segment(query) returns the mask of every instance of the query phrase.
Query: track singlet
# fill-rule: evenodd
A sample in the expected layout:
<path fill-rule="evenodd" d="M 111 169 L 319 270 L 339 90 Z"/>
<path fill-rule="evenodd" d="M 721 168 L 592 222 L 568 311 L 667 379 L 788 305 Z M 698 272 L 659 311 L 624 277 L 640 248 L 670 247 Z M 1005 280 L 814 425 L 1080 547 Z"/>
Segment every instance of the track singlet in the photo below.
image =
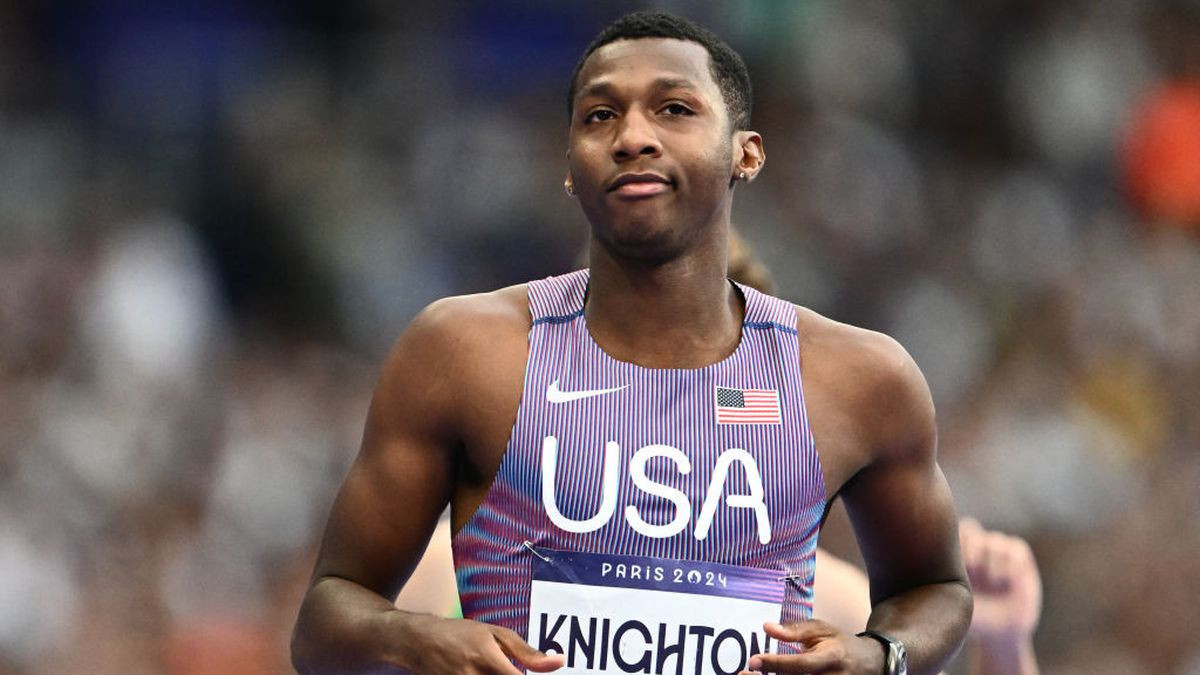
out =
<path fill-rule="evenodd" d="M 811 615 L 816 545 L 826 494 L 803 399 L 794 306 L 738 284 L 746 303 L 741 339 L 734 352 L 720 362 L 698 369 L 651 369 L 613 359 L 591 337 L 583 314 L 589 271 L 582 270 L 529 283 L 532 320 L 524 388 L 513 430 L 496 477 L 480 507 L 452 538 L 457 580 L 464 616 L 527 634 L 532 576 L 538 550 L 731 565 L 776 572 L 784 587 L 781 621 L 802 620 Z"/>

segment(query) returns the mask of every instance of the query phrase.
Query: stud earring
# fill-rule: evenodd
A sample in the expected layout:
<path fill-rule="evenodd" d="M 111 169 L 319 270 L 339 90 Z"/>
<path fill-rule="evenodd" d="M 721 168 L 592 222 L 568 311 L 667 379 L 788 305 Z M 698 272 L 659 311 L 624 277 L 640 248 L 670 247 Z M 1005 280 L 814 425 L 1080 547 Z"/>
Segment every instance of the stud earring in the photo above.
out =
<path fill-rule="evenodd" d="M 738 179 L 739 180 L 745 181 L 747 178 L 746 172 L 742 171 L 743 172 L 739 172 Z"/>
<path fill-rule="evenodd" d="M 575 197 L 576 193 L 573 184 L 569 183 L 564 183 L 564 189 L 566 193 L 569 197 Z"/>

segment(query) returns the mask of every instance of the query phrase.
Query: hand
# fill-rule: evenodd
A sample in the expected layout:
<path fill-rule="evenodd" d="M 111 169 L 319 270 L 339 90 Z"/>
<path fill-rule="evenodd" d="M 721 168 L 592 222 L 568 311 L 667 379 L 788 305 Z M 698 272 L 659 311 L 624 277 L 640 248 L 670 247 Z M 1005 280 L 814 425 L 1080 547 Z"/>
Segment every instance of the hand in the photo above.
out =
<path fill-rule="evenodd" d="M 760 654 L 752 656 L 748 664 L 748 670 L 767 673 L 822 673 L 852 675 L 874 675 L 883 671 L 884 655 L 879 643 L 872 638 L 861 638 L 841 631 L 829 623 L 818 620 L 808 620 L 797 623 L 781 624 L 769 623 L 764 624 L 765 631 L 777 640 L 799 644 L 804 651 L 794 654 Z M 749 675 L 749 671 L 743 671 L 742 675 Z"/>
<path fill-rule="evenodd" d="M 1018 537 L 985 530 L 977 520 L 963 519 L 960 523 L 959 533 L 964 560 L 974 594 L 974 616 L 968 633 L 973 637 L 985 640 L 1020 639 L 1029 638 L 1035 629 L 1040 616 L 1042 597 L 1041 581 L 1033 555 L 1027 543 Z"/>
<path fill-rule="evenodd" d="M 424 637 L 419 641 L 420 647 L 412 660 L 415 664 L 415 671 L 425 675 L 521 675 L 521 671 L 512 664 L 513 659 L 531 672 L 550 672 L 561 668 L 565 662 L 564 655 L 548 655 L 534 648 L 510 629 L 470 620 L 458 619 L 437 619 L 422 630 Z"/>

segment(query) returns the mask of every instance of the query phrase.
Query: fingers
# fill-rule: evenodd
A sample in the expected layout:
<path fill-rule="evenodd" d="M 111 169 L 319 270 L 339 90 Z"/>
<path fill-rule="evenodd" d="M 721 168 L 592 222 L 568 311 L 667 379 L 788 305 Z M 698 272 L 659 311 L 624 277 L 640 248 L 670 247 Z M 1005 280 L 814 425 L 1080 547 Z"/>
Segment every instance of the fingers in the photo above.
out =
<path fill-rule="evenodd" d="M 964 519 L 960 524 L 960 542 L 969 579 L 976 590 L 986 593 L 1004 593 L 1008 591 L 1015 577 L 1034 567 L 1032 554 L 1025 540 L 998 532 L 984 530 L 978 522 L 971 519 Z"/>
<path fill-rule="evenodd" d="M 768 653 L 752 655 L 747 665 L 751 671 L 787 673 L 819 673 L 831 668 L 840 663 L 841 656 L 835 651 L 812 650 L 797 654 L 772 654 Z M 779 641 L 797 643 L 809 649 L 817 643 L 839 635 L 837 629 L 827 622 L 816 620 L 806 620 L 801 622 L 782 624 L 770 622 L 764 623 L 764 629 L 767 634 Z"/>
<path fill-rule="evenodd" d="M 981 538 L 984 531 L 980 523 L 972 518 L 963 518 L 959 525 L 959 536 L 964 564 L 969 570 L 979 566 L 982 555 Z"/>
<path fill-rule="evenodd" d="M 1037 626 L 1041 610 L 1041 581 L 1032 551 L 1027 542 L 1019 537 L 985 530 L 976 520 L 964 519 L 960 524 L 960 541 L 968 576 L 974 591 L 974 613 L 970 630 L 972 635 L 981 636 L 1015 635 L 1028 637 Z"/>
<path fill-rule="evenodd" d="M 980 522 L 974 518 L 968 517 L 964 517 L 960 519 L 959 526 L 960 543 L 964 546 L 964 556 L 968 552 L 966 551 L 968 542 L 976 538 L 984 531 Z"/>
<path fill-rule="evenodd" d="M 813 619 L 794 623 L 782 624 L 770 622 L 764 623 L 764 629 L 767 634 L 778 640 L 806 644 L 811 643 L 819 639 L 830 637 L 837 634 L 837 629 L 827 622 Z"/>
<path fill-rule="evenodd" d="M 521 671 L 512 664 L 508 656 L 500 645 L 497 640 L 486 650 L 488 659 L 485 663 L 476 665 L 471 672 L 477 671 L 482 673 L 486 673 L 490 675 L 521 675 Z"/>
<path fill-rule="evenodd" d="M 964 562 L 972 587 L 979 592 L 995 592 L 1000 590 L 1007 578 L 1004 574 L 1006 566 L 1006 554 L 1002 546 L 998 547 L 994 533 L 987 532 L 975 519 L 964 519 L 960 522 L 959 533 Z"/>
<path fill-rule="evenodd" d="M 992 592 L 1002 593 L 1007 591 L 1011 583 L 1012 552 L 1008 544 L 1008 537 L 995 533 L 984 533 L 983 538 L 983 557 L 980 565 L 977 570 L 980 586 Z"/>
<path fill-rule="evenodd" d="M 565 663 L 565 656 L 560 654 L 549 655 L 534 648 L 512 630 L 500 627 L 492 627 L 492 632 L 496 642 L 507 657 L 517 660 L 528 670 L 535 672 L 549 672 L 560 669 Z"/>
<path fill-rule="evenodd" d="M 818 651 L 796 654 L 760 654 L 752 656 L 748 663 L 748 668 L 752 671 L 756 671 L 764 673 L 822 673 L 838 667 L 843 660 L 836 654 Z"/>

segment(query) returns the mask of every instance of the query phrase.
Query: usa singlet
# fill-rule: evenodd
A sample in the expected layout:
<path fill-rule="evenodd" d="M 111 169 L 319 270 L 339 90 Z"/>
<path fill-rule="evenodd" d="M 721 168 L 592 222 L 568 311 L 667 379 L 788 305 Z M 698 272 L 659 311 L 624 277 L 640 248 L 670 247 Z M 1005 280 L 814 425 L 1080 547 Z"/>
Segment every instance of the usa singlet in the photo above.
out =
<path fill-rule="evenodd" d="M 583 312 L 589 271 L 582 270 L 528 284 L 532 320 L 523 392 L 513 430 L 494 481 L 479 508 L 452 538 L 457 581 L 464 617 L 507 627 L 524 636 L 530 626 L 529 602 L 536 559 L 567 552 L 732 565 L 770 572 L 770 580 L 781 585 L 782 622 L 810 618 L 817 537 L 827 495 L 803 400 L 795 308 L 790 303 L 738 285 L 746 303 L 740 341 L 734 352 L 719 362 L 697 369 L 651 369 L 614 359 L 591 338 Z M 645 565 L 646 575 L 662 571 Z M 651 638 L 653 629 L 636 627 Z"/>

